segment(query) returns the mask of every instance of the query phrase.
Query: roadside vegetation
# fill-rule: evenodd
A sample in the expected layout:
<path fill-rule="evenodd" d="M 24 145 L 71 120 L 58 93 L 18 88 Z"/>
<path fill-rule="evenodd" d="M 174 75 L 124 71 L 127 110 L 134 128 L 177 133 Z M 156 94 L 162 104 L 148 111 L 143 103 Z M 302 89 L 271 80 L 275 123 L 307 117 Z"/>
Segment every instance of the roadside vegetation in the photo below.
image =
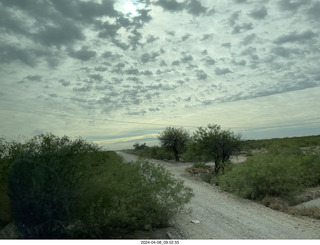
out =
<path fill-rule="evenodd" d="M 216 164 L 213 170 L 215 175 L 219 175 L 219 172 L 223 172 L 226 165 L 231 155 L 240 151 L 241 145 L 241 137 L 229 130 L 224 130 L 218 125 L 213 125 L 209 124 L 206 128 L 200 127 L 192 135 L 187 131 L 181 128 L 169 127 L 159 134 L 158 138 L 160 142 L 160 146 L 152 146 L 150 147 L 145 144 L 136 143 L 133 145 L 134 149 L 125 150 L 125 152 L 137 155 L 141 157 L 162 160 L 167 160 L 199 162 L 214 161 Z"/>
<path fill-rule="evenodd" d="M 1 139 L 0 174 L 0 198 L 1 208 L 0 218 L 2 227 L 13 221 L 20 238 L 117 238 L 134 231 L 168 226 L 170 218 L 176 213 L 180 211 L 193 195 L 192 190 L 184 186 L 182 182 L 173 178 L 163 167 L 154 165 L 142 160 L 128 163 L 123 161 L 115 152 L 101 150 L 97 145 L 87 142 L 80 138 L 73 140 L 66 136 L 58 137 L 52 134 L 41 134 L 23 143 L 11 142 Z"/>
<path fill-rule="evenodd" d="M 192 166 L 186 169 L 190 174 L 200 176 L 203 180 L 220 188 L 226 191 L 231 192 L 240 197 L 258 201 L 271 208 L 293 214 L 305 215 L 320 219 L 320 208 L 300 209 L 292 207 L 302 202 L 300 195 L 309 188 L 320 186 L 320 136 L 313 136 L 259 140 L 241 140 L 241 137 L 228 130 L 222 130 L 220 126 L 216 125 L 209 125 L 205 128 L 199 128 L 193 135 L 189 135 L 188 139 L 184 144 L 183 150 L 179 151 L 179 156 L 185 161 L 195 162 Z M 161 146 L 148 147 L 144 144 L 143 149 L 139 149 L 139 144 L 130 152 L 141 156 L 164 160 L 170 160 L 175 158 L 172 150 L 164 145 L 159 136 Z M 238 155 L 245 154 L 246 158 L 245 162 L 238 164 L 234 164 L 230 162 L 231 155 Z M 168 131 L 172 131 L 172 128 L 168 128 L 159 135 L 164 136 Z"/>

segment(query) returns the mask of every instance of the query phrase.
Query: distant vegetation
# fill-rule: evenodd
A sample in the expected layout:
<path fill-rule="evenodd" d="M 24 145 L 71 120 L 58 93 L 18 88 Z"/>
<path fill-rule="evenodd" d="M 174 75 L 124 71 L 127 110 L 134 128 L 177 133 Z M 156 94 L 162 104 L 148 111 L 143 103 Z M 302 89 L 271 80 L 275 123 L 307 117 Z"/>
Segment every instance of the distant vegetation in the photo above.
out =
<path fill-rule="evenodd" d="M 185 161 L 213 161 L 216 163 L 213 172 L 217 176 L 221 170 L 223 172 L 226 165 L 231 155 L 240 151 L 241 143 L 241 137 L 228 130 L 222 130 L 219 125 L 209 125 L 205 128 L 199 127 L 197 131 L 191 136 L 186 130 L 179 128 L 169 127 L 164 131 L 160 133 L 158 138 L 162 146 L 147 147 L 146 144 L 140 145 L 136 143 L 133 150 L 126 150 L 126 152 L 138 155 L 138 156 L 163 160 L 170 160 L 174 159 L 179 162 L 180 157 Z"/>
<path fill-rule="evenodd" d="M 279 209 L 279 204 L 274 203 L 277 198 L 289 201 L 285 206 L 284 210 L 293 213 L 297 212 L 289 209 L 287 204 L 296 202 L 295 197 L 300 193 L 310 187 L 315 187 L 320 185 L 320 136 L 313 136 L 269 139 L 261 140 L 241 140 L 239 136 L 234 134 L 230 131 L 225 131 L 216 125 L 208 125 L 206 129 L 199 128 L 193 136 L 190 136 L 184 148 L 179 153 L 183 161 L 188 161 L 195 162 L 193 166 L 188 168 L 187 171 L 192 174 L 200 175 L 204 181 L 218 186 L 224 190 L 231 192 L 241 197 L 261 201 L 268 206 Z M 144 144 L 144 148 L 136 148 L 130 152 L 143 157 L 147 157 L 164 160 L 174 159 L 174 154 L 169 148 L 159 146 L 149 147 Z M 229 160 L 231 154 L 237 155 L 241 153 L 247 155 L 247 160 L 241 164 L 232 164 Z M 320 218 L 320 208 L 312 210 L 312 217 Z M 213 167 L 206 164 L 210 160 L 219 164 Z"/>
<path fill-rule="evenodd" d="M 12 220 L 10 212 L 21 238 L 115 238 L 135 230 L 167 226 L 170 218 L 182 208 L 189 201 L 193 194 L 190 188 L 184 187 L 183 183 L 175 179 L 163 167 L 150 164 L 145 161 L 126 163 L 115 152 L 103 151 L 96 145 L 80 139 L 72 140 L 68 136 L 60 137 L 49 134 L 43 134 L 28 140 L 24 143 L 8 142 L 4 139 L 1 140 L 0 176 L 1 186 L 0 195 L 2 227 Z"/>
<path fill-rule="evenodd" d="M 175 179 L 163 167 L 150 164 L 144 160 L 128 163 L 124 162 L 115 152 L 103 151 L 96 145 L 85 141 L 80 138 L 73 140 L 66 136 L 58 137 L 52 134 L 43 134 L 25 141 L 24 143 L 0 139 L 0 228 L 13 220 L 21 238 L 116 238 L 136 230 L 167 226 L 171 216 L 178 212 L 193 196 L 192 190 L 184 186 L 182 182 Z M 240 136 L 228 130 L 223 130 L 217 125 L 209 125 L 205 128 L 200 128 L 191 136 L 186 130 L 169 127 L 159 135 L 160 146 L 149 146 L 137 143 L 127 152 L 136 154 L 142 157 L 166 160 L 193 161 L 194 165 L 186 170 L 191 173 L 202 176 L 203 180 L 241 197 L 260 201 L 267 206 L 292 213 L 298 212 L 284 204 L 274 200 L 290 200 L 307 188 L 320 185 L 320 136 L 315 136 L 260 140 L 241 140 Z M 228 160 L 232 154 L 246 154 L 247 160 L 241 164 L 233 164 Z M 320 219 L 319 207 L 308 212 L 304 210 L 298 214 L 310 215 Z M 216 166 L 207 165 L 206 161 L 217 162 Z"/>

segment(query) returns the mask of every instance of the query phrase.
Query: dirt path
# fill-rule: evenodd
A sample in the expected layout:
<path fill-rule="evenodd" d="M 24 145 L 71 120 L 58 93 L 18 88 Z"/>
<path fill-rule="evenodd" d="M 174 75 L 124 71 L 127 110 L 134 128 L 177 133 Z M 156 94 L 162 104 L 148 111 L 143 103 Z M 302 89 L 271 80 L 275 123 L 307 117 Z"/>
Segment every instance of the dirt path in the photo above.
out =
<path fill-rule="evenodd" d="M 228 193 L 220 191 L 219 189 L 204 182 L 189 176 L 184 169 L 192 164 L 160 161 L 156 160 L 149 160 L 150 162 L 163 165 L 168 170 L 176 177 L 185 181 L 185 185 L 193 189 L 195 196 L 187 206 L 187 210 L 191 210 L 191 212 L 186 211 L 173 218 L 174 226 L 187 239 L 320 239 L 320 220 L 317 220 L 305 217 L 297 217 L 273 210 L 248 200 L 238 198 Z M 134 161 L 138 158 L 135 156 L 118 152 L 126 161 Z M 192 223 L 193 219 L 201 222 L 199 223 Z M 182 237 L 172 237 L 176 240 Z"/>

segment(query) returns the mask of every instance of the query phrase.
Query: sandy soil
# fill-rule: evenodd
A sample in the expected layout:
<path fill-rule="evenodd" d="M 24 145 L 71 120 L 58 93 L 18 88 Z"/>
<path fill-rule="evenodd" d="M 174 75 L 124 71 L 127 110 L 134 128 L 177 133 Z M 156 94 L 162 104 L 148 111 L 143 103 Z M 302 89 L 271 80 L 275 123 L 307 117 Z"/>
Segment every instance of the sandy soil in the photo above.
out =
<path fill-rule="evenodd" d="M 191 176 L 185 172 L 186 168 L 192 165 L 191 163 L 181 163 L 153 160 L 149 160 L 150 162 L 163 165 L 168 170 L 176 177 L 185 181 L 185 185 L 193 189 L 195 196 L 187 206 L 185 211 L 177 215 L 173 219 L 173 227 L 166 230 L 166 234 L 173 239 L 320 239 L 320 221 L 306 217 L 297 217 L 270 209 L 262 205 L 244 199 L 238 198 L 229 193 L 224 192 L 215 187 L 208 184 Z M 135 156 L 118 152 L 126 161 L 134 161 L 138 158 Z"/>

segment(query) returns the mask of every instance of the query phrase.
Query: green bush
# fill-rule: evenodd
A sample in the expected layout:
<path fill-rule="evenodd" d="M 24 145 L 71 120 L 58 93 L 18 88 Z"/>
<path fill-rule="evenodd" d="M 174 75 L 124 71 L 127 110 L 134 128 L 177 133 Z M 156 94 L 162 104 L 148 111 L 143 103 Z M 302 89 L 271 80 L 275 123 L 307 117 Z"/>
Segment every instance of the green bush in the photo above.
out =
<path fill-rule="evenodd" d="M 72 141 L 67 136 L 60 138 L 50 134 L 44 134 L 36 137 L 25 143 L 23 152 L 11 167 L 9 181 L 9 194 L 15 223 L 22 238 L 108 238 L 117 237 L 134 230 L 155 227 L 159 227 L 167 225 L 170 217 L 182 208 L 185 203 L 189 201 L 192 196 L 192 191 L 188 188 L 184 187 L 182 182 L 174 179 L 163 167 L 155 166 L 143 161 L 135 163 L 124 163 L 121 158 L 114 152 L 103 152 L 97 146 L 79 139 Z"/>
<path fill-rule="evenodd" d="M 224 189 L 245 198 L 256 199 L 261 199 L 267 196 L 282 196 L 291 195 L 300 191 L 303 190 L 304 186 L 306 170 L 305 165 L 305 158 L 296 156 L 277 155 L 269 154 L 259 154 L 247 159 L 247 160 L 244 164 L 235 166 L 223 176 L 220 176 L 219 181 L 219 185 Z"/>
<path fill-rule="evenodd" d="M 98 183 L 96 179 L 90 185 L 93 189 L 91 193 L 95 193 L 91 198 L 92 202 L 89 208 L 89 212 L 85 212 L 86 207 L 83 207 L 81 222 L 79 225 L 80 228 L 76 237 L 83 238 L 115 238 L 127 232 L 139 229 L 148 229 L 167 226 L 171 216 L 179 211 L 190 199 L 193 195 L 191 189 L 184 187 L 182 182 L 174 179 L 163 167 L 150 164 L 141 160 L 135 163 L 119 163 L 115 165 L 108 165 L 104 171 Z"/>
<path fill-rule="evenodd" d="M 129 150 L 130 151 L 126 151 L 131 154 L 135 154 L 143 158 L 149 158 L 161 160 L 171 160 L 175 159 L 173 152 L 163 147 L 157 146 L 154 146 L 150 147 L 145 147 L 141 149 Z"/>
<path fill-rule="evenodd" d="M 9 193 L 14 221 L 22 238 L 56 238 L 66 236 L 65 227 L 77 219 L 74 211 L 83 196 L 82 188 L 90 172 L 90 166 L 86 163 L 85 159 L 90 157 L 90 153 L 100 151 L 97 146 L 87 143 L 81 139 L 73 141 L 66 137 L 59 138 L 51 134 L 45 134 L 35 137 L 24 144 L 23 150 L 20 156 L 11 167 L 9 179 Z"/>
<path fill-rule="evenodd" d="M 320 155 L 319 153 L 316 155 L 312 155 L 304 157 L 305 161 L 304 162 L 305 171 L 304 182 L 305 186 L 315 186 L 320 185 Z"/>

